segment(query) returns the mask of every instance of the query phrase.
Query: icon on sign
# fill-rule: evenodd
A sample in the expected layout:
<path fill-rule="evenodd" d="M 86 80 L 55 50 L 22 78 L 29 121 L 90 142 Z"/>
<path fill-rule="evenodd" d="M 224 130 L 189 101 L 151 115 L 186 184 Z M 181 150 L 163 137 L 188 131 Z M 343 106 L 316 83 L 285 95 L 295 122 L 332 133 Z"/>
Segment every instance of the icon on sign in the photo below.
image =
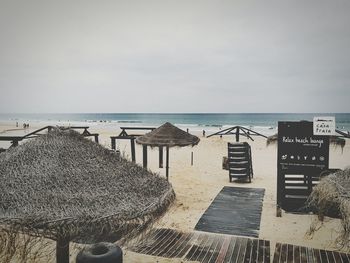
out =
<path fill-rule="evenodd" d="M 315 156 L 312 156 L 312 159 L 313 161 L 317 159 L 316 158 Z"/>
<path fill-rule="evenodd" d="M 295 157 L 293 155 L 289 158 L 293 160 L 294 160 Z"/>
<path fill-rule="evenodd" d="M 324 161 L 325 159 L 325 157 L 324 156 L 320 156 L 320 161 Z"/>
<path fill-rule="evenodd" d="M 281 159 L 284 160 L 288 159 L 287 158 L 287 155 L 282 155 Z"/>
<path fill-rule="evenodd" d="M 308 156 L 304 156 L 304 160 L 307 160 Z"/>
<path fill-rule="evenodd" d="M 300 156 L 298 154 L 297 159 L 298 160 L 300 160 Z"/>

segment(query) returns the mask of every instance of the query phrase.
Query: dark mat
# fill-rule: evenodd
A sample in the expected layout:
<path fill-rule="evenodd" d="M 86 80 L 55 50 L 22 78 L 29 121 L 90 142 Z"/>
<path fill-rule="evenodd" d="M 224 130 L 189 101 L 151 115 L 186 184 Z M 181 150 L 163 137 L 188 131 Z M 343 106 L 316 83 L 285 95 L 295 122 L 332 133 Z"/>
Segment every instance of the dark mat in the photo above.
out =
<path fill-rule="evenodd" d="M 277 243 L 273 259 L 273 263 L 280 263 L 284 262 L 293 263 L 334 263 L 332 262 L 349 263 L 350 261 L 350 254 L 347 254 L 334 251 L 329 251 L 325 250 L 306 247 L 299 246 L 288 244 Z"/>
<path fill-rule="evenodd" d="M 258 237 L 259 235 L 262 205 L 265 189 L 255 188 L 231 187 L 224 187 L 216 197 L 200 219 L 195 227 L 195 230 L 216 233 L 234 235 L 254 237 Z"/>
<path fill-rule="evenodd" d="M 138 253 L 162 257 L 173 258 L 180 258 L 185 261 L 208 263 L 250 262 L 263 263 L 270 263 L 270 242 L 266 240 L 253 239 L 241 237 L 214 234 L 201 232 L 189 233 L 185 233 L 170 229 L 155 229 L 145 236 L 142 241 L 127 249 Z"/>

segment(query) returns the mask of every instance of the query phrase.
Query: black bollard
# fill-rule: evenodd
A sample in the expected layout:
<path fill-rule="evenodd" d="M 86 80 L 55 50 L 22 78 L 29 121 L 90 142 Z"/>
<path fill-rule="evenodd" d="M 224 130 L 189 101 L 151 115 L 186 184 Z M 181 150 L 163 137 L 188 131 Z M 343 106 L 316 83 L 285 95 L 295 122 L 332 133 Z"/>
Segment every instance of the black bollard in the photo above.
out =
<path fill-rule="evenodd" d="M 76 263 L 122 263 L 123 261 L 123 255 L 122 251 L 120 247 L 115 245 L 115 244 L 105 242 L 101 242 L 101 243 L 94 244 L 85 248 L 79 252 L 76 258 Z"/>

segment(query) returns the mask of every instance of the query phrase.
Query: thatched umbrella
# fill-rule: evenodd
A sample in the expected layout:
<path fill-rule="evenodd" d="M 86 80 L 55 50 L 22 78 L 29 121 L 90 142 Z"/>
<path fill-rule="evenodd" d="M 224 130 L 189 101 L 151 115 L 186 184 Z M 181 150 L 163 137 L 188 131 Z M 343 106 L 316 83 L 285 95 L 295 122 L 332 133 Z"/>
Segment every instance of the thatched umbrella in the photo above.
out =
<path fill-rule="evenodd" d="M 308 204 L 314 211 L 318 213 L 320 219 L 323 219 L 324 215 L 328 215 L 334 217 L 341 216 L 342 226 L 343 228 L 340 235 L 337 240 L 339 244 L 343 247 L 347 247 L 347 249 L 350 249 L 350 168 L 345 169 L 337 171 L 332 174 L 328 175 L 321 179 L 320 183 L 314 188 L 311 194 L 308 199 Z"/>
<path fill-rule="evenodd" d="M 96 242 L 105 240 L 107 236 L 113 235 L 113 241 L 130 238 L 148 226 L 164 213 L 175 197 L 172 187 L 166 180 L 120 157 L 116 154 L 72 131 L 53 130 L 49 133 L 41 136 L 0 154 L 0 232 L 23 233 L 29 236 L 40 236 L 56 240 L 56 250 L 57 262 L 69 262 L 69 242 L 73 240 L 84 243 L 88 241 Z"/>
<path fill-rule="evenodd" d="M 145 146 L 156 147 L 166 147 L 166 175 L 167 181 L 169 176 L 169 148 L 177 146 L 178 147 L 183 147 L 191 145 L 193 146 L 198 144 L 200 140 L 197 136 L 192 135 L 180 129 L 168 122 L 167 122 L 156 129 L 144 135 L 137 138 L 136 141 L 137 143 Z"/>

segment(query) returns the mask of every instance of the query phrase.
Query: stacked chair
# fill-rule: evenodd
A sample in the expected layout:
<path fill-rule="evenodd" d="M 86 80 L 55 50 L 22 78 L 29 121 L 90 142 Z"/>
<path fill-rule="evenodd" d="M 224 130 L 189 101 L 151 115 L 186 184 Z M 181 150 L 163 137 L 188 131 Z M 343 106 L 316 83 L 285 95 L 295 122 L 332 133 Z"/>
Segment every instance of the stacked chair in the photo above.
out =
<path fill-rule="evenodd" d="M 249 181 L 250 183 L 253 176 L 252 160 L 251 153 L 251 149 L 250 145 L 246 142 L 241 143 L 237 142 L 239 143 L 228 143 L 228 147 L 229 179 L 231 183 L 233 178 L 241 179 L 245 179 Z"/>

